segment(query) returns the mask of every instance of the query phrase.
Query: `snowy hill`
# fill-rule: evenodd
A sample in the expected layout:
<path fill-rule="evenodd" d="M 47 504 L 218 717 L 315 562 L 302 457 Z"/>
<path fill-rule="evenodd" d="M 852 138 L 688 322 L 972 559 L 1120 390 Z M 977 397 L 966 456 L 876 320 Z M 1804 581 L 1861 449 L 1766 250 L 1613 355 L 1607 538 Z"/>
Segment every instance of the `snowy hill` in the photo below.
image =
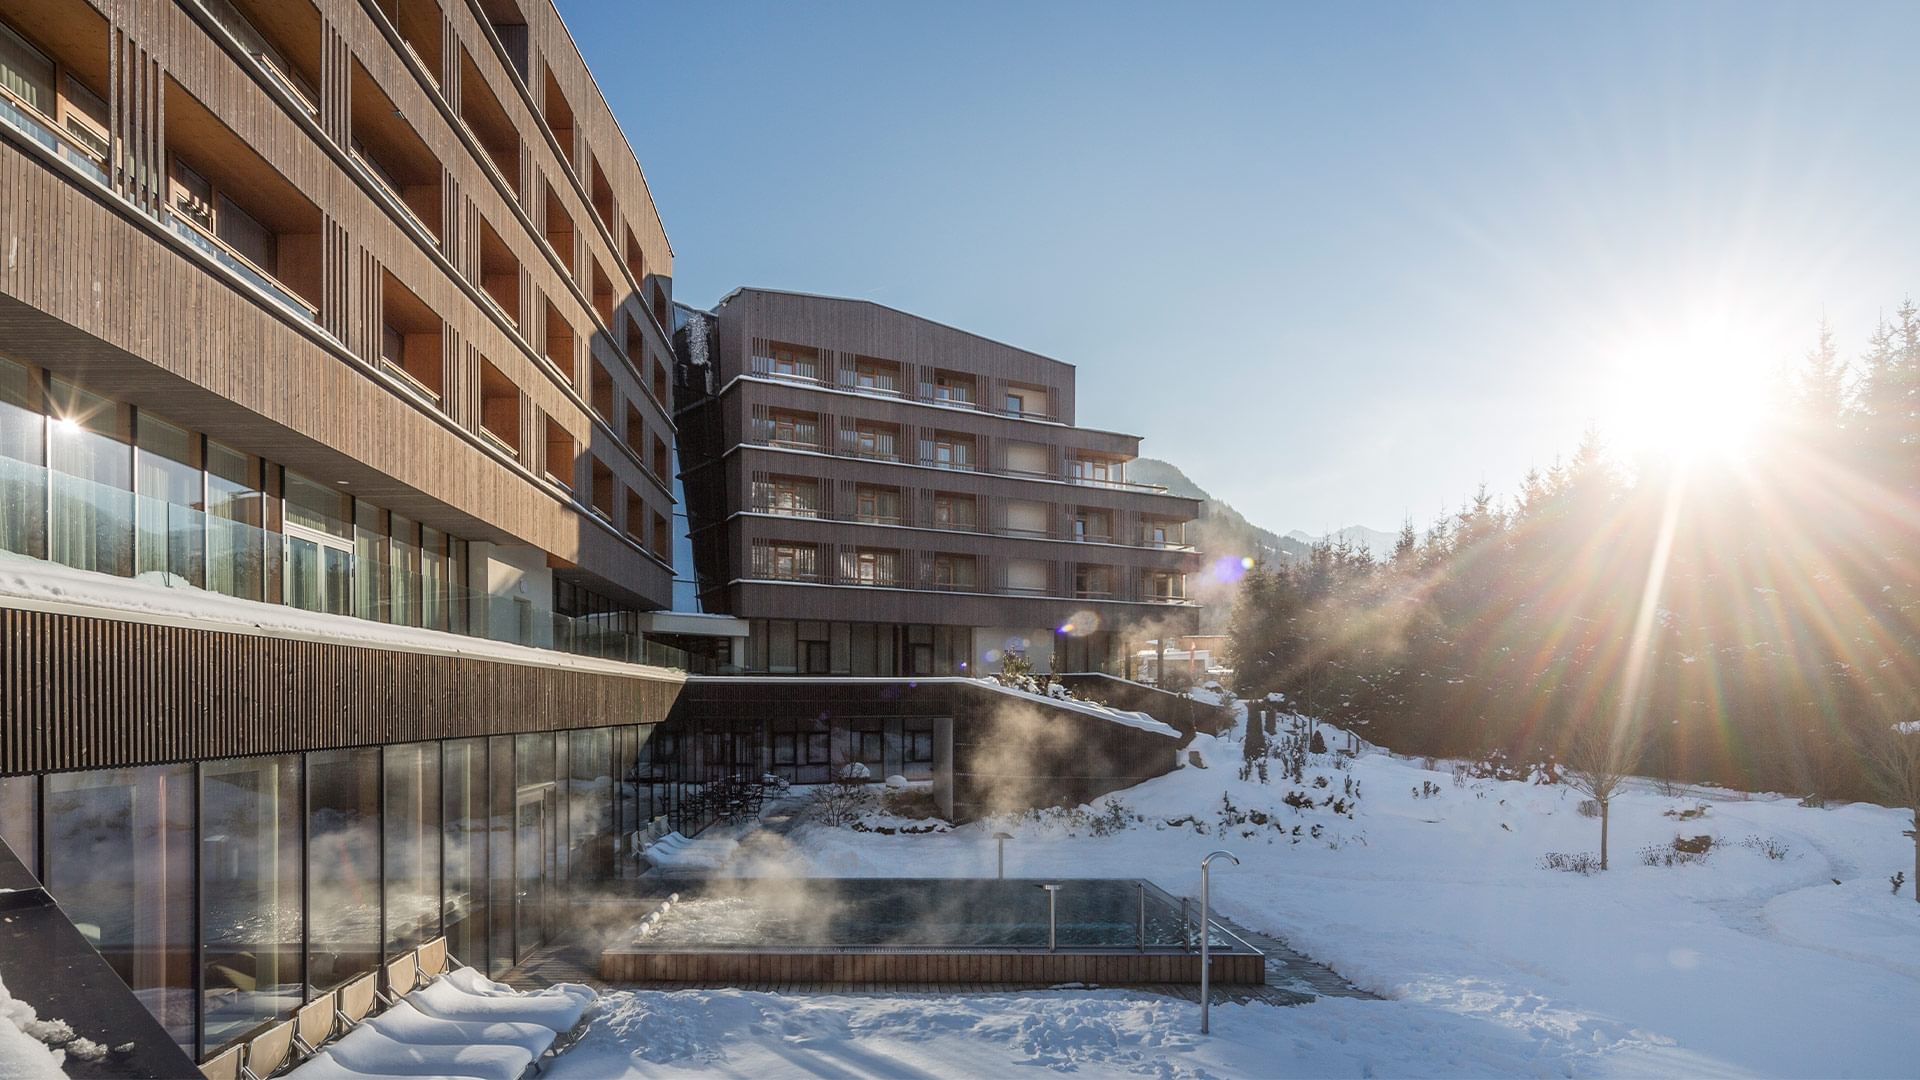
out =
<path fill-rule="evenodd" d="M 1231 734 L 1194 740 L 1208 768 L 1185 767 L 1076 811 L 1032 814 L 923 835 L 883 835 L 805 824 L 759 865 L 817 876 L 992 875 L 994 830 L 1009 830 L 1008 876 L 1145 876 L 1172 890 L 1197 895 L 1199 858 L 1217 847 L 1235 851 L 1244 865 L 1215 867 L 1213 896 L 1226 916 L 1287 942 L 1387 1000 L 1324 999 L 1287 1009 L 1257 1003 L 1214 1007 L 1214 1036 L 1198 1038 L 1194 1005 L 1124 990 L 1067 990 L 1019 994 L 799 996 L 723 991 L 617 994 L 581 1047 L 551 1067 L 553 1077 L 689 1073 L 722 1062 L 736 1075 L 800 1071 L 824 1075 L 1009 1075 L 1025 1064 L 1084 1075 L 1259 1076 L 1913 1075 L 1913 1019 L 1920 1014 L 1920 912 L 1909 882 L 1894 896 L 1887 877 L 1912 864 L 1899 813 L 1864 803 L 1812 810 L 1785 798 L 1709 790 L 1670 797 L 1641 782 L 1614 800 L 1610 871 L 1586 876 L 1544 868 L 1547 854 L 1594 852 L 1600 829 L 1566 785 L 1478 779 L 1378 752 L 1311 756 L 1297 784 L 1269 761 L 1270 782 L 1240 778 L 1244 723 Z M 1704 860 L 1666 866 L 1676 836 L 1713 838 Z M 1351 781 L 1361 793 L 1348 815 L 1328 805 Z M 1131 823 L 1108 836 L 1089 829 L 1096 814 Z"/>
<path fill-rule="evenodd" d="M 1397 534 L 1356 525 L 1343 528 L 1318 536 L 1311 535 L 1303 530 L 1294 530 L 1284 534 L 1286 538 L 1307 546 L 1322 542 L 1332 543 L 1342 539 L 1357 547 L 1364 546 L 1376 556 L 1384 556 L 1391 553 L 1397 541 Z"/>

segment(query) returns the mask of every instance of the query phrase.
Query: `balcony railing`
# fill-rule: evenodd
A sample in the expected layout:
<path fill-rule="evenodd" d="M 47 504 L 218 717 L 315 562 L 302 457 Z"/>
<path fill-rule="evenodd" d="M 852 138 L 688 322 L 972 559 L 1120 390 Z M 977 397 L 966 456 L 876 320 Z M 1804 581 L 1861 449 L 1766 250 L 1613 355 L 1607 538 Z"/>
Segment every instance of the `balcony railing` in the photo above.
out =
<path fill-rule="evenodd" d="M 168 210 L 167 214 L 175 232 L 190 244 L 211 257 L 216 262 L 268 295 L 290 311 L 310 322 L 317 322 L 318 309 L 283 285 L 271 275 L 186 217 Z"/>
<path fill-rule="evenodd" d="M 1120 480 L 1079 477 L 1068 474 L 1054 474 L 1004 468 L 992 468 L 975 463 L 957 467 L 971 472 L 1017 478 L 1051 481 L 1082 486 L 1131 491 L 1150 494 L 1166 494 L 1168 489 L 1163 485 L 1132 482 Z M 850 459 L 887 461 L 902 464 L 921 464 L 902 461 L 896 451 L 859 451 L 844 444 L 840 449 L 833 449 L 813 440 L 784 440 L 771 437 L 765 421 L 755 420 L 751 425 L 746 441 L 747 445 L 774 446 L 789 449 L 801 449 Z M 957 466 L 928 464 L 928 467 L 953 468 Z"/>
<path fill-rule="evenodd" d="M 79 140 L 52 121 L 15 97 L 0 83 L 0 120 L 77 168 L 103 188 L 111 189 L 111 181 L 105 166 L 105 161 Z"/>
<path fill-rule="evenodd" d="M 898 385 L 897 379 L 875 380 L 874 385 L 862 385 L 856 371 L 840 370 L 836 382 L 819 376 L 819 366 L 795 366 L 792 370 L 782 371 L 771 357 L 756 355 L 749 358 L 749 373 L 756 376 L 893 400 L 957 408 L 1014 418 L 1051 422 L 1057 419 L 1052 413 L 988 406 L 976 400 L 972 389 L 962 387 L 943 390 L 930 383 L 919 383 L 916 393 L 909 393 Z"/>
<path fill-rule="evenodd" d="M 349 541 L 296 529 L 279 533 L 200 507 L 172 502 L 0 456 L 0 553 L 176 588 L 186 594 L 205 593 L 400 626 L 423 628 L 606 659 L 687 668 L 687 655 L 618 626 L 618 615 L 514 617 L 510 599 L 460 585 L 451 563 L 405 566 L 364 556 Z M 505 607 L 508 618 L 489 619 L 494 607 Z"/>

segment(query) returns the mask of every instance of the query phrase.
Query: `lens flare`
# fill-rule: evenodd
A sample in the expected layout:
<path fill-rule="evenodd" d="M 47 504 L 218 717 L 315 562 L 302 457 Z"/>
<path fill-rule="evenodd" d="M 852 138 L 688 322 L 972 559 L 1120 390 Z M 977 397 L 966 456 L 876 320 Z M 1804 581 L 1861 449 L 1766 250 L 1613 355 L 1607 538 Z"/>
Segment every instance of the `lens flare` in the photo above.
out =
<path fill-rule="evenodd" d="M 1209 573 L 1213 580 L 1220 583 L 1233 583 L 1241 579 L 1255 564 L 1255 560 L 1250 557 L 1228 555 L 1218 558 L 1209 566 Z"/>
<path fill-rule="evenodd" d="M 1098 631 L 1101 627 L 1101 620 L 1098 614 L 1089 610 L 1081 610 L 1073 613 L 1059 628 L 1059 634 L 1074 637 L 1084 637 Z"/>

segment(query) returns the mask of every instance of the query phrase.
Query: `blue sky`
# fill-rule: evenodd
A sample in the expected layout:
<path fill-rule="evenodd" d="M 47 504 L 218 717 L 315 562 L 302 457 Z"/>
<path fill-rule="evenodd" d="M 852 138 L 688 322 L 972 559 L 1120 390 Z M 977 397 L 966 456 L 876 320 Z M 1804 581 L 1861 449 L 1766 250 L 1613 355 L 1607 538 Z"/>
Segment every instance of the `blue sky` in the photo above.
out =
<path fill-rule="evenodd" d="M 558 2 L 640 159 L 676 250 L 676 296 L 703 307 L 742 283 L 870 298 L 1077 364 L 1080 423 L 1144 435 L 1143 453 L 1169 459 L 1259 523 L 1281 530 L 1424 522 L 1485 484 L 1511 493 L 1523 472 L 1569 451 L 1590 422 L 1635 446 L 1674 411 L 1644 411 L 1681 358 L 1710 352 L 1742 382 L 1804 352 L 1823 314 L 1855 353 L 1880 313 L 1920 286 L 1914 41 L 1920 8 L 1816 5 L 1168 4 L 708 3 Z"/>

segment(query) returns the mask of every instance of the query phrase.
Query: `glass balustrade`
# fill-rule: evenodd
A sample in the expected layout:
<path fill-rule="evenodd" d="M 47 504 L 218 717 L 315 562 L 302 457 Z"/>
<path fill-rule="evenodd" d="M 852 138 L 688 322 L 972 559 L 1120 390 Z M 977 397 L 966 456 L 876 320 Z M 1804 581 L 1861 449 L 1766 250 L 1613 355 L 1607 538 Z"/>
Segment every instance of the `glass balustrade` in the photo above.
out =
<path fill-rule="evenodd" d="M 688 653 L 649 639 L 630 627 L 632 612 L 568 616 L 554 613 L 548 621 L 515 617 L 510 600 L 457 584 L 442 563 L 412 566 L 362 556 L 346 540 L 291 526 L 284 532 L 269 531 L 243 519 L 258 513 L 257 503 L 231 502 L 232 513 L 212 512 L 0 456 L 0 556 L 41 560 L 171 588 L 400 626 L 443 631 L 610 660 L 687 669 Z"/>

